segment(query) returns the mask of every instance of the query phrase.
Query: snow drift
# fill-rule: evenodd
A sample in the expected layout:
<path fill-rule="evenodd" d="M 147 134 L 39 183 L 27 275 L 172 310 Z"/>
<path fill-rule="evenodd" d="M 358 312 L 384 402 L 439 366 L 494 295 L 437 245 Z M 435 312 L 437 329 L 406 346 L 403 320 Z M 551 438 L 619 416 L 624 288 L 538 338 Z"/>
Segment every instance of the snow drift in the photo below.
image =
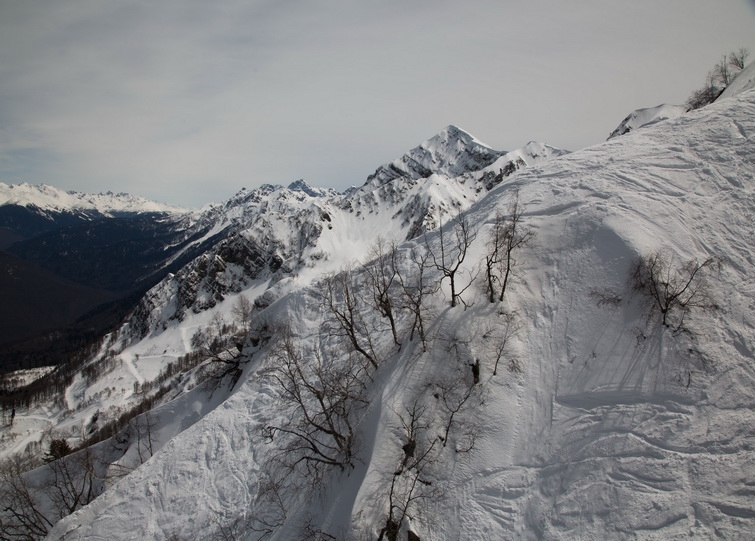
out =
<path fill-rule="evenodd" d="M 646 126 L 652 125 L 658 122 L 679 117 L 687 111 L 687 107 L 682 105 L 676 105 L 662 104 L 655 107 L 636 110 L 629 114 L 609 136 L 608 140 L 617 137 Z"/>

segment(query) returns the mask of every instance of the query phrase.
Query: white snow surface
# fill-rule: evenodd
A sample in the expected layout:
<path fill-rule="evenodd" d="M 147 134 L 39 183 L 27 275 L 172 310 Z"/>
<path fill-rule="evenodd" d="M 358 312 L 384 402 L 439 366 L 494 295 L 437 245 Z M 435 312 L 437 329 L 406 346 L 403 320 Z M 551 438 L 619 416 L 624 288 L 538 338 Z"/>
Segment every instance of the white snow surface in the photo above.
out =
<path fill-rule="evenodd" d="M 724 99 L 735 96 L 743 92 L 750 90 L 755 89 L 755 61 L 746 66 L 734 79 L 721 94 L 718 99 Z"/>
<path fill-rule="evenodd" d="M 276 301 L 261 313 L 272 322 L 287 321 L 303 346 L 314 346 L 325 316 L 313 296 L 324 273 L 337 271 L 351 261 L 364 261 L 378 233 L 402 241 L 412 221 L 401 219 L 412 207 L 404 202 L 422 199 L 448 211 L 462 210 L 478 232 L 463 270 L 471 271 L 484 257 L 493 216 L 507 209 L 516 190 L 534 240 L 518 256 L 518 276 L 502 305 L 488 303 L 477 287 L 464 292 L 469 308 L 448 306 L 448 281 L 430 301 L 434 308 L 427 351 L 404 335 L 401 350 L 395 347 L 379 317 L 371 315 L 380 360 L 359 425 L 358 461 L 352 470 L 331 472 L 320 490 L 285 494 L 286 518 L 268 537 L 279 540 L 303 538 L 306 523 L 339 539 L 376 539 L 387 518 L 389 483 L 403 455 L 400 416 L 417 397 L 422 397 L 430 415 L 442 415 L 432 385 L 449 378 L 470 379 L 468 360 L 481 360 L 481 380 L 470 406 L 460 411 L 446 447 L 437 443 L 437 424 L 430 423 L 425 444 L 436 441 L 436 461 L 426 472 L 435 492 L 417 501 L 401 533 L 409 527 L 423 539 L 751 539 L 755 526 L 755 369 L 755 153 L 755 90 L 744 93 L 604 144 L 540 163 L 512 174 L 488 194 L 479 191 L 468 172 L 460 180 L 437 174 L 422 180 L 402 178 L 397 186 L 370 182 L 338 204 L 298 190 L 275 189 L 275 201 L 295 197 L 301 213 L 327 211 L 331 220 L 308 253 L 319 258 L 274 285 Z M 259 494 L 275 447 L 261 437 L 262 429 L 288 413 L 276 404 L 277 391 L 265 374 L 275 357 L 266 348 L 245 350 L 250 360 L 235 387 L 184 386 L 155 411 L 160 451 L 88 506 L 57 523 L 49 539 L 210 539 L 240 516 L 248 526 L 272 511 Z M 235 297 L 231 295 L 207 312 L 191 313 L 182 321 L 158 318 L 151 335 L 119 352 L 115 369 L 90 388 L 76 381 L 66 394 L 72 426 L 97 410 L 126 402 L 134 382 L 153 379 L 167 361 L 192 349 L 188 339 L 216 313 L 229 315 Z M 695 336 L 675 333 L 648 316 L 641 299 L 626 289 L 631 261 L 663 248 L 681 261 L 719 257 L 722 270 L 708 282 L 720 309 L 714 313 L 693 312 L 687 323 Z M 493 345 L 485 338 L 498 321 L 501 307 L 516 313 L 520 327 L 496 375 L 492 374 Z M 589 293 L 606 287 L 620 291 L 623 299 L 617 308 L 598 307 Z M 401 244 L 400 254 L 439 245 L 438 232 Z M 281 238 L 286 219 L 274 214 L 264 225 Z M 259 279 L 245 289 L 251 299 L 261 295 L 270 285 Z M 241 527 L 237 538 L 258 539 L 260 533 Z M 18 423 L 32 423 L 34 412 L 18 413 Z M 521 373 L 507 369 L 511 358 L 520 363 Z M 478 171 L 493 170 L 503 153 Z M 476 436 L 471 451 L 468 447 L 470 429 Z"/>
<path fill-rule="evenodd" d="M 629 114 L 609 136 L 608 140 L 617 137 L 646 126 L 652 125 L 658 122 L 679 117 L 687 111 L 687 107 L 683 105 L 678 105 L 662 104 L 655 107 L 636 110 Z"/>
<path fill-rule="evenodd" d="M 0 182 L 0 206 L 7 205 L 31 206 L 39 209 L 58 212 L 75 211 L 96 211 L 106 216 L 110 216 L 118 213 L 149 213 L 153 212 L 178 213 L 188 212 L 187 209 L 163 203 L 156 202 L 139 196 L 135 196 L 124 193 L 115 194 L 111 192 L 96 194 L 91 194 L 64 190 L 44 184 L 35 185 L 27 183 L 12 184 L 10 185 Z"/>

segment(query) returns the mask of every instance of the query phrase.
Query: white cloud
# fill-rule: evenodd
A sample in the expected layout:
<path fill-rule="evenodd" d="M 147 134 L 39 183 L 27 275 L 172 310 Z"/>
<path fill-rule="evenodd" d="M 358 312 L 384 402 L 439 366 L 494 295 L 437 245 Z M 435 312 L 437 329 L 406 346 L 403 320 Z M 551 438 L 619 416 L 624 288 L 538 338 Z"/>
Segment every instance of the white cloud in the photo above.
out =
<path fill-rule="evenodd" d="M 83 191 L 127 191 L 181 204 L 198 205 L 265 182 L 287 183 L 303 176 L 315 184 L 342 187 L 362 182 L 380 163 L 393 159 L 449 123 L 456 123 L 495 147 L 512 149 L 534 138 L 572 149 L 600 142 L 631 109 L 684 100 L 722 53 L 743 45 L 755 51 L 749 2 L 690 0 L 619 2 L 592 0 L 573 1 L 359 2 L 316 0 L 145 2 L 71 0 L 56 2 L 0 1 L 0 180 L 42 182 Z"/>

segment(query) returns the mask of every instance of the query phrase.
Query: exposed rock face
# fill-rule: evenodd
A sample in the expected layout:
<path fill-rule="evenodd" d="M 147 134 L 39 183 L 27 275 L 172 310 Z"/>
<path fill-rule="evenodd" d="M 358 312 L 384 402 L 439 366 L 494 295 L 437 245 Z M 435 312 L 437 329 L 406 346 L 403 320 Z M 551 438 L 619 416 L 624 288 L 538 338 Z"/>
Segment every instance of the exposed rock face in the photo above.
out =
<path fill-rule="evenodd" d="M 448 177 L 455 177 L 473 171 L 477 171 L 492 164 L 506 152 L 490 148 L 456 126 L 450 125 L 435 136 L 416 147 L 397 160 L 379 167 L 373 174 L 368 177 L 367 182 L 380 185 L 398 178 L 419 179 L 426 178 L 434 174 L 439 174 Z"/>

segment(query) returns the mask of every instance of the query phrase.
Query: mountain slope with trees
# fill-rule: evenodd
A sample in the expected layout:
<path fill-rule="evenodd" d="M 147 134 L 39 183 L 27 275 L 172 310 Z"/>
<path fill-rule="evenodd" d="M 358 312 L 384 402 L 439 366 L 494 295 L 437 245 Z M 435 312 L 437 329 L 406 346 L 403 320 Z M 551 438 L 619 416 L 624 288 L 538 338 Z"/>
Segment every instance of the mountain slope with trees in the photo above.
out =
<path fill-rule="evenodd" d="M 337 197 L 298 185 L 242 192 L 222 210 L 208 235 L 232 225 L 234 233 L 152 288 L 132 316 L 69 376 L 56 415 L 20 407 L 14 421 L 28 432 L 5 449 L 34 448 L 33 422 L 54 422 L 53 441 L 94 444 L 24 474 L 5 463 L 4 495 L 31 494 L 14 507 L 55 540 L 94 537 L 172 539 L 527 539 L 748 538 L 755 526 L 752 468 L 755 340 L 755 243 L 751 218 L 755 205 L 755 90 L 747 89 L 716 103 L 577 152 L 513 170 L 494 156 L 482 161 L 461 159 L 457 144 L 447 145 L 449 161 L 476 164 L 457 176 L 408 174 L 367 184 Z M 49 492 L 67 472 L 76 472 L 74 490 Z M 4 514 L 0 526 L 12 528 L 14 517 Z M 66 448 L 49 442 L 49 456 Z"/>

